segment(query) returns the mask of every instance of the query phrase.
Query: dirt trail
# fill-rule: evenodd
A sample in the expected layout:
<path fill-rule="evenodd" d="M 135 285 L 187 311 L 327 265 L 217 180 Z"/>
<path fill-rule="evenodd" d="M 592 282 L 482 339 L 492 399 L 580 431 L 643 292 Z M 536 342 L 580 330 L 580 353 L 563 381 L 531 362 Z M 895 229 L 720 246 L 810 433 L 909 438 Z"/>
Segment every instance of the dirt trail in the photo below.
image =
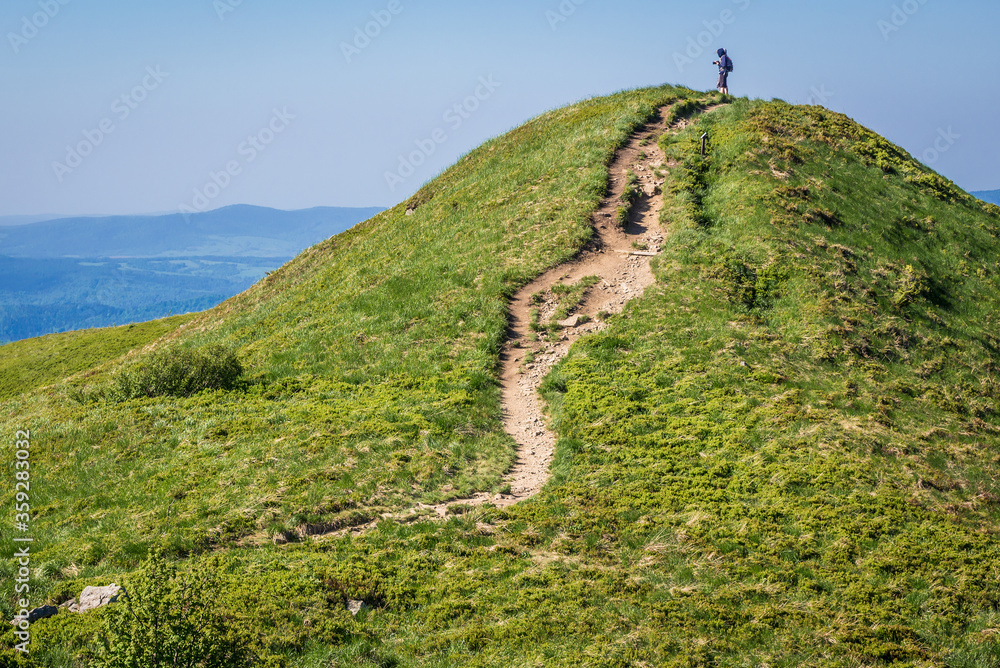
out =
<path fill-rule="evenodd" d="M 659 118 L 633 135 L 626 146 L 620 150 L 610 168 L 609 193 L 593 216 L 595 238 L 576 259 L 548 271 L 520 290 L 512 299 L 508 341 L 500 356 L 505 429 L 519 444 L 517 462 L 504 479 L 510 484 L 510 493 L 489 499 L 497 506 L 507 506 L 537 493 L 548 479 L 556 438 L 546 426 L 538 386 L 581 336 L 604 328 L 603 318 L 621 312 L 628 301 L 641 294 L 655 279 L 649 266 L 650 259 L 658 252 L 664 237 L 658 223 L 664 200 L 660 190 L 665 178 L 655 173 L 664 168 L 662 152 L 658 145 L 658 138 L 667 131 L 663 121 L 667 110 L 661 110 Z M 558 301 L 551 288 L 559 284 L 572 286 L 589 276 L 601 279 L 586 291 L 582 300 L 565 321 L 557 341 L 532 340 L 531 311 L 536 307 L 541 324 L 556 321 Z M 627 226 L 623 229 L 616 219 L 629 170 L 637 176 L 640 193 L 632 208 Z M 542 295 L 539 304 L 532 303 L 535 294 Z"/>
<path fill-rule="evenodd" d="M 362 533 L 384 519 L 405 520 L 437 515 L 443 518 L 459 508 L 489 504 L 499 507 L 507 507 L 537 494 L 548 479 L 556 438 L 547 426 L 538 388 L 553 366 L 567 354 L 572 344 L 583 335 L 604 329 L 603 318 L 623 311 L 625 304 L 655 282 L 649 260 L 658 253 L 664 237 L 658 221 L 664 202 L 661 190 L 669 167 L 657 140 L 668 131 L 665 120 L 670 109 L 662 108 L 655 120 L 636 131 L 616 156 L 609 170 L 609 192 L 592 218 L 596 236 L 574 260 L 549 270 L 517 292 L 511 302 L 508 339 L 500 355 L 504 428 L 518 443 L 516 462 L 503 479 L 509 490 L 501 494 L 481 494 L 436 505 L 420 504 L 406 511 L 384 515 L 370 524 L 339 530 L 332 534 Z M 552 336 L 532 334 L 532 310 L 537 309 L 536 326 L 556 324 L 559 295 L 551 290 L 566 291 L 558 285 L 572 286 L 589 277 L 597 277 L 578 302 Z M 625 228 L 615 220 L 630 171 L 636 175 L 639 192 Z M 673 129 L 677 131 L 689 122 L 682 119 Z"/>

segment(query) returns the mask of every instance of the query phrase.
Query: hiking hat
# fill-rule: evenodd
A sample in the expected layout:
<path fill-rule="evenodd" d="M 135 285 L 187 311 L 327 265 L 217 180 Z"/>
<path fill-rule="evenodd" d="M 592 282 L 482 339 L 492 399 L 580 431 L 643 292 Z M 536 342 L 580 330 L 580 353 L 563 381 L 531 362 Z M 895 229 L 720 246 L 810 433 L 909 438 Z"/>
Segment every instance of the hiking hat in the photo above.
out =
<path fill-rule="evenodd" d="M 726 50 L 723 48 L 719 48 L 717 51 L 717 55 L 721 57 L 722 56 L 726 54 Z"/>

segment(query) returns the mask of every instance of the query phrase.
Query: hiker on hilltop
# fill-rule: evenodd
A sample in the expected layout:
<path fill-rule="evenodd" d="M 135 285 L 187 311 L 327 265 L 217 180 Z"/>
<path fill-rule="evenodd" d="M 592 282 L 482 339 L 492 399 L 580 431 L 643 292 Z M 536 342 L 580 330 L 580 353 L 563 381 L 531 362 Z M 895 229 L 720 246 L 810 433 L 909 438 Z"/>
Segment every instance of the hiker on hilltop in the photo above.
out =
<path fill-rule="evenodd" d="M 719 77 L 717 87 L 720 92 L 724 95 L 729 95 L 728 86 L 728 76 L 733 70 L 733 64 L 731 59 L 724 48 L 718 48 L 717 54 L 720 59 L 712 63 L 719 66 Z"/>

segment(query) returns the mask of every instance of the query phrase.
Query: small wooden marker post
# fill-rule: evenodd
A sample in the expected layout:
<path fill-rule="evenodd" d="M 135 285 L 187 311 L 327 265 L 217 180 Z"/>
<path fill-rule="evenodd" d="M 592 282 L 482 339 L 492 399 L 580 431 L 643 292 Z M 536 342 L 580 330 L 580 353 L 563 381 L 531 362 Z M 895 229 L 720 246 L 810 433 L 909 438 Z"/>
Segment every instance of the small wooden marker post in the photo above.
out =
<path fill-rule="evenodd" d="M 704 157 L 706 156 L 706 143 L 709 135 L 706 131 L 701 137 L 702 142 L 701 149 L 701 156 Z"/>

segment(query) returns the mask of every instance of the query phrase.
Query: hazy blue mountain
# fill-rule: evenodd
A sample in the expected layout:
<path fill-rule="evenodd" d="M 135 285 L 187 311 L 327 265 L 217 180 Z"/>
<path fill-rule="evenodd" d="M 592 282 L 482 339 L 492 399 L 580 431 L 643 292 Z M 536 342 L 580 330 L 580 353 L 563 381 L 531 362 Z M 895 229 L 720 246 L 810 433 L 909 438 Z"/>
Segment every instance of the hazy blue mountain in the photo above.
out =
<path fill-rule="evenodd" d="M 46 214 L 48 215 L 14 215 L 0 216 L 0 227 L 22 225 L 46 221 L 55 219 L 69 217 L 64 215 Z"/>
<path fill-rule="evenodd" d="M 106 215 L 100 214 L 77 215 L 73 216 L 64 214 L 38 214 L 36 215 L 8 215 L 0 216 L 0 227 L 22 225 L 56 220 L 58 219 L 81 218 L 103 218 L 114 217 Z M 168 215 L 174 213 L 170 211 L 144 215 Z"/>
<path fill-rule="evenodd" d="M 993 190 L 991 191 L 986 191 L 972 192 L 971 194 L 980 199 L 1000 206 L 1000 190 Z"/>
<path fill-rule="evenodd" d="M 242 291 L 307 248 L 382 211 L 377 208 L 321 208 L 290 212 L 251 206 L 234 206 L 185 218 L 179 214 L 156 216 L 125 216 L 61 219 L 0 228 L 0 343 L 56 332 L 144 321 L 170 315 L 207 309 Z"/>
<path fill-rule="evenodd" d="M 71 218 L 0 228 L 0 255 L 25 258 L 96 257 L 190 257 L 207 255 L 233 257 L 292 257 L 310 245 L 343 231 L 381 211 L 377 208 L 318 208 L 296 211 L 283 211 L 261 207 L 237 205 L 186 217 L 180 213 L 160 216 L 127 216 Z"/>

